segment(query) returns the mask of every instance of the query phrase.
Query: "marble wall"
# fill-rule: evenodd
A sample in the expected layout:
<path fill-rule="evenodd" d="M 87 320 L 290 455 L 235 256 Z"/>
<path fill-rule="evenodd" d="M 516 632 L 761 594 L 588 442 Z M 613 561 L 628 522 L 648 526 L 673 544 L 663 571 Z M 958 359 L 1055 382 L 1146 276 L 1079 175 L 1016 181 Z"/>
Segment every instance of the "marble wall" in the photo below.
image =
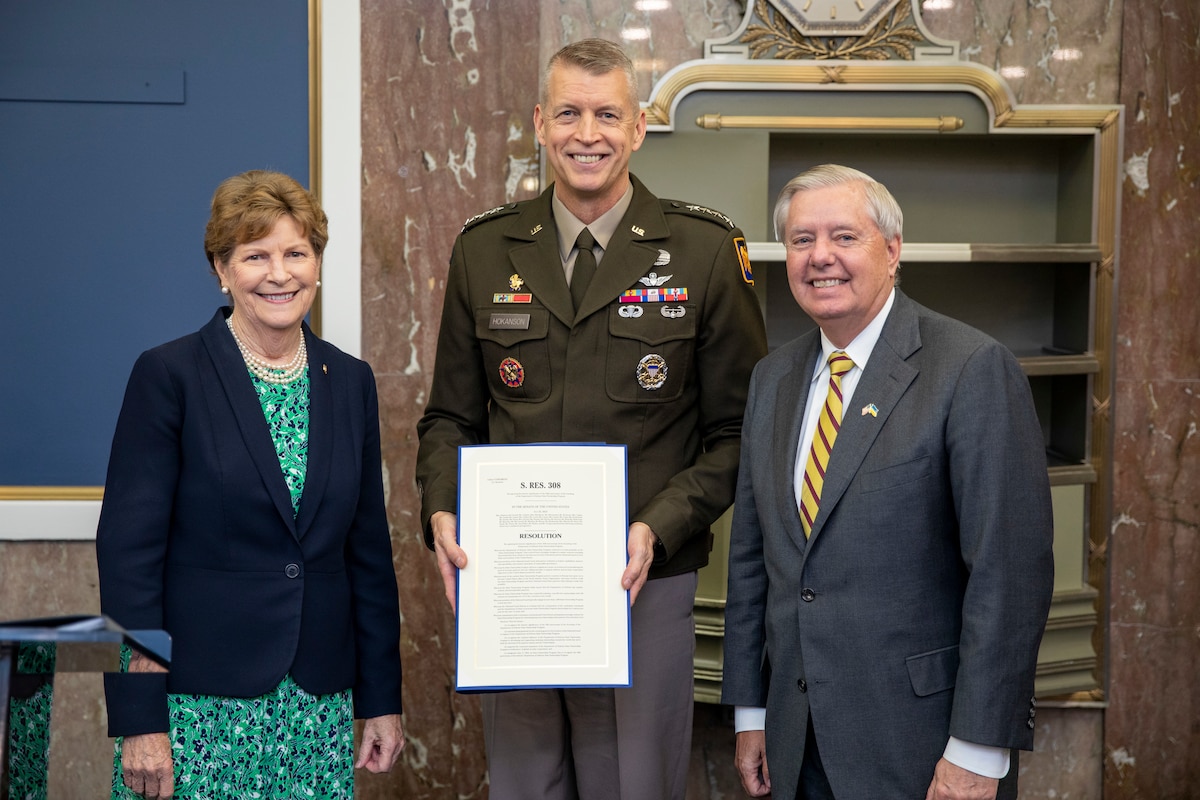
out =
<path fill-rule="evenodd" d="M 1196 437 L 1200 405 L 1200 227 L 1200 100 L 1194 88 L 1200 69 L 1200 8 L 1194 0 L 1125 0 L 1119 101 L 1126 105 L 1125 170 L 1116 352 L 1114 520 L 1110 542 L 1109 707 L 1105 721 L 1105 798 L 1186 798 L 1200 795 L 1200 510 L 1200 437 Z"/>

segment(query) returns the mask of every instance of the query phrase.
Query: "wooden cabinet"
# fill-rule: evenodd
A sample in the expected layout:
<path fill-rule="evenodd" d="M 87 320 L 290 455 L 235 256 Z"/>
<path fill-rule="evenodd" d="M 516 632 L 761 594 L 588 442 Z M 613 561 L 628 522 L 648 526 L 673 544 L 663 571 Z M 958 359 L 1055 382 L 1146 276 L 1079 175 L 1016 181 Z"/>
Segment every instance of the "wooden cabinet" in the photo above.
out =
<path fill-rule="evenodd" d="M 999 75 L 983 67 L 944 58 L 926 61 L 828 62 L 711 58 L 682 65 L 662 78 L 646 106 L 651 130 L 631 169 L 660 196 L 712 206 L 730 216 L 745 230 L 772 349 L 813 326 L 791 297 L 784 270 L 784 250 L 770 231 L 772 205 L 785 182 L 812 165 L 831 162 L 860 168 L 888 186 L 905 213 L 901 285 L 918 302 L 984 330 L 1012 349 L 1028 375 L 1043 429 L 1054 502 L 1056 578 L 1053 605 L 1039 660 L 1038 693 L 1043 696 L 1098 691 L 1103 636 L 1100 595 L 1105 577 L 1090 569 L 1091 541 L 1101 542 L 1110 522 L 1113 296 L 1122 108 L 1115 106 L 1019 106 Z M 702 574 L 697 601 L 696 697 L 714 703 L 719 697 L 729 515 L 720 522 L 713 562 Z"/>

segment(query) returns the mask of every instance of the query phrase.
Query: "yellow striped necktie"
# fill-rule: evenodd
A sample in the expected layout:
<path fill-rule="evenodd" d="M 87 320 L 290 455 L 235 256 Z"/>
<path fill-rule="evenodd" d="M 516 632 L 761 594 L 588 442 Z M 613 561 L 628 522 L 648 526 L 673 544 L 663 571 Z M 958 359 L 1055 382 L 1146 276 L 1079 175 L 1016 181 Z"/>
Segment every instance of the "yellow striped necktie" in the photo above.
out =
<path fill-rule="evenodd" d="M 810 535 L 817 513 L 826 469 L 831 451 L 839 430 L 842 417 L 842 398 L 841 379 L 855 366 L 850 357 L 843 351 L 834 351 L 829 356 L 830 378 L 826 401 L 819 417 L 806 465 L 801 494 L 800 509 L 803 527 L 806 538 Z"/>

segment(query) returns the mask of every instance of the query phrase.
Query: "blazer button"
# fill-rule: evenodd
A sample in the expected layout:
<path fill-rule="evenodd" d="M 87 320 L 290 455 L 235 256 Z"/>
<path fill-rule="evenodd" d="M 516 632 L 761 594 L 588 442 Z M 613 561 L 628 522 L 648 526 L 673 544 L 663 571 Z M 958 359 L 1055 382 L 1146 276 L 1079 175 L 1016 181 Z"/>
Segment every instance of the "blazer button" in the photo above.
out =
<path fill-rule="evenodd" d="M 807 693 L 807 682 L 803 679 L 798 679 L 797 684 L 798 688 L 801 693 Z"/>
<path fill-rule="evenodd" d="M 816 593 L 810 588 L 805 588 L 801 591 L 800 595 L 803 601 L 807 602 L 811 602 L 816 598 Z"/>
<path fill-rule="evenodd" d="M 292 563 L 287 565 L 284 570 L 287 577 L 292 579 L 296 578 L 300 575 L 301 571 L 300 567 L 296 564 Z"/>
<path fill-rule="evenodd" d="M 1027 720 L 1027 725 L 1029 729 L 1035 729 L 1036 725 L 1034 720 L 1032 719 Z"/>

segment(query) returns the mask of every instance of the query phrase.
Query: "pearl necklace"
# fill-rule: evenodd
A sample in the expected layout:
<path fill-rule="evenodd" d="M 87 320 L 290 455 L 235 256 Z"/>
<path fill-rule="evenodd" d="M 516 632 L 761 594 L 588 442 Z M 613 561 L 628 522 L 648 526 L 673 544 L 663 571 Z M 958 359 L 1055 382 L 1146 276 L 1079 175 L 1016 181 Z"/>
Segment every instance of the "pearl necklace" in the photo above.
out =
<path fill-rule="evenodd" d="M 255 376 L 268 383 L 279 385 L 284 385 L 292 383 L 302 375 L 308 366 L 307 352 L 304 338 L 301 334 L 298 350 L 292 360 L 286 365 L 279 367 L 274 366 L 253 354 L 238 336 L 234 328 L 231 318 L 227 318 L 226 322 L 246 365 Z"/>

